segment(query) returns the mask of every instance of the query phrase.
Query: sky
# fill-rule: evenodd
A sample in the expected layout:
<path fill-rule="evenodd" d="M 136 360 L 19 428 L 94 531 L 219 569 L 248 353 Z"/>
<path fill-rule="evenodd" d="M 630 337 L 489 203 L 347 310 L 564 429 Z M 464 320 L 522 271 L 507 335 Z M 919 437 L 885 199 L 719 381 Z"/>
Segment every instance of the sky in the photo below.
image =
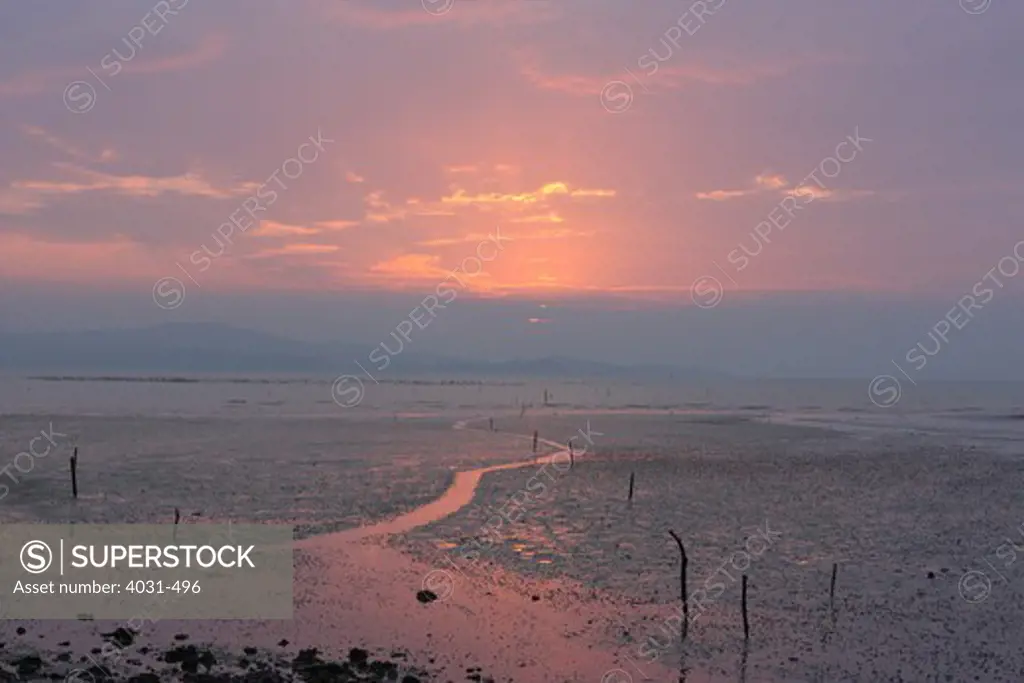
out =
<path fill-rule="evenodd" d="M 768 371 L 857 374 L 900 357 L 948 320 L 946 371 L 999 375 L 1024 330 L 1018 267 L 1024 256 L 1022 177 L 1024 97 L 1018 85 L 1024 5 L 998 0 L 859 0 L 855 2 L 715 0 L 240 0 L 112 0 L 99 4 L 38 0 L 0 6 L 0 330 L 73 329 L 217 320 L 304 339 L 372 340 L 388 333 L 417 306 L 432 326 L 416 328 L 423 349 L 479 357 L 559 354 L 618 361 L 707 362 Z"/>

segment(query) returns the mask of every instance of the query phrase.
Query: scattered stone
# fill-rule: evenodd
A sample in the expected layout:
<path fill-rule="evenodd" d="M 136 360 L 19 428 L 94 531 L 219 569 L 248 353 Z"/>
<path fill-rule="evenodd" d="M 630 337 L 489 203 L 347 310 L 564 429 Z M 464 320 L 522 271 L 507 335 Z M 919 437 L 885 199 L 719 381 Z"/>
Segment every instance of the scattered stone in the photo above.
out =
<path fill-rule="evenodd" d="M 160 678 L 156 674 L 150 673 L 141 673 L 127 679 L 127 683 L 160 683 Z"/>
<path fill-rule="evenodd" d="M 927 576 L 929 579 L 933 579 L 935 578 L 935 574 L 933 571 L 929 571 L 927 575 Z"/>
<path fill-rule="evenodd" d="M 255 656 L 258 651 L 256 647 L 248 646 L 243 649 L 244 653 L 249 656 Z"/>
<path fill-rule="evenodd" d="M 210 651 L 206 650 L 200 651 L 193 645 L 184 646 L 178 647 L 165 653 L 164 660 L 169 663 L 180 663 L 181 668 L 184 672 L 193 674 L 197 673 L 200 664 L 208 671 L 216 664 L 216 659 Z"/>
<path fill-rule="evenodd" d="M 359 648 L 352 648 L 349 653 L 349 661 L 357 668 L 361 669 L 367 667 L 368 653 L 366 650 Z"/>
<path fill-rule="evenodd" d="M 433 592 L 429 590 L 420 590 L 416 596 L 418 601 L 425 604 L 437 600 L 438 596 Z"/>
<path fill-rule="evenodd" d="M 101 636 L 123 649 L 133 644 L 135 636 L 135 633 L 122 627 L 118 627 L 115 631 L 108 633 L 102 633 Z"/>
<path fill-rule="evenodd" d="M 175 641 L 183 641 L 188 640 L 189 637 L 188 634 L 180 633 L 179 634 L 175 634 L 173 637 Z"/>
<path fill-rule="evenodd" d="M 33 655 L 27 655 L 11 663 L 16 667 L 19 676 L 31 676 L 37 673 L 42 667 L 43 663 L 40 657 Z"/>
<path fill-rule="evenodd" d="M 16 634 L 19 635 L 23 635 L 26 633 L 26 629 L 23 627 L 18 627 L 16 630 Z"/>
<path fill-rule="evenodd" d="M 283 639 L 277 644 L 281 647 L 287 647 L 289 643 L 288 639 Z"/>

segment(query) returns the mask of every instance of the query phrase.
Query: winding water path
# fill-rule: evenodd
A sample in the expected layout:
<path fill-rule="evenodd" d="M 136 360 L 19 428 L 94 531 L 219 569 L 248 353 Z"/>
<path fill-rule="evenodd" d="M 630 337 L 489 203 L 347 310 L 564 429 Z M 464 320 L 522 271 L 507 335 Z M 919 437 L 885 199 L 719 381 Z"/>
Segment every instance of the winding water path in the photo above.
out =
<path fill-rule="evenodd" d="M 490 466 L 456 472 L 454 480 L 447 490 L 437 499 L 396 517 L 357 528 L 340 531 L 326 536 L 334 541 L 354 541 L 375 536 L 385 536 L 404 533 L 450 516 L 471 503 L 480 481 L 485 474 L 497 471 L 523 468 L 531 465 L 549 462 L 560 456 L 569 454 L 562 444 L 546 439 L 538 438 L 538 443 L 556 449 L 553 453 L 535 457 L 525 461 Z M 453 425 L 454 430 L 470 430 L 471 420 L 460 420 Z M 503 432 L 503 434 L 532 441 L 532 435 L 526 435 Z"/>

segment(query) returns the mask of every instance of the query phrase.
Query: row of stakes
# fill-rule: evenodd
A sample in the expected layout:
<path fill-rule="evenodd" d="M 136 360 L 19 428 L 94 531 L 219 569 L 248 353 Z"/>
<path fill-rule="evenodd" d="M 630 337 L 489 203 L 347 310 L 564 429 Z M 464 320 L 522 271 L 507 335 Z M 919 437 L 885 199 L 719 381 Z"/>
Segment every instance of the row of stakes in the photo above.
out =
<path fill-rule="evenodd" d="M 681 557 L 681 599 L 683 606 L 684 622 L 682 635 L 684 641 L 687 635 L 689 621 L 688 617 L 687 580 L 687 570 L 688 560 L 682 539 L 671 529 L 669 533 L 675 541 L 679 549 Z M 748 576 L 743 573 L 741 588 L 741 603 L 744 634 L 744 639 L 749 640 L 748 596 Z M 834 610 L 834 601 L 838 567 L 838 563 L 833 563 L 830 584 L 830 610 Z M 634 492 L 635 472 L 631 472 L 629 482 L 628 501 L 632 502 Z M 533 434 L 533 453 L 537 452 L 539 432 L 535 430 Z M 571 440 L 568 444 L 570 456 L 570 469 L 574 463 L 574 452 Z M 491 431 L 494 431 L 493 417 L 490 421 Z"/>

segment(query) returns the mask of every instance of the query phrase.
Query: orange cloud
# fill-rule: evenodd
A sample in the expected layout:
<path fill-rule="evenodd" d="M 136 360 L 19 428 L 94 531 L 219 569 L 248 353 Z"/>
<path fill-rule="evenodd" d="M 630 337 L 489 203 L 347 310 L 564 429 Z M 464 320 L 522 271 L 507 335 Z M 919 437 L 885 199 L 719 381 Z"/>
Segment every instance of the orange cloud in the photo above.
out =
<path fill-rule="evenodd" d="M 597 197 L 608 198 L 616 196 L 616 190 L 600 189 L 587 189 L 583 188 L 570 190 L 568 184 L 558 181 L 543 184 L 538 190 L 529 192 L 511 193 L 490 192 L 486 193 L 469 194 L 465 189 L 457 188 L 450 195 L 441 197 L 441 203 L 467 206 L 478 205 L 525 205 L 543 203 L 549 196 L 564 195 L 571 197 Z"/>
<path fill-rule="evenodd" d="M 708 200 L 721 202 L 755 195 L 767 192 L 779 192 L 782 196 L 801 197 L 807 197 L 812 200 L 848 201 L 858 198 L 868 197 L 876 195 L 875 191 L 865 190 L 836 190 L 824 188 L 814 185 L 803 185 L 791 188 L 789 182 L 783 175 L 770 173 L 763 173 L 755 177 L 753 186 L 747 189 L 725 190 L 714 190 L 706 192 L 696 192 L 695 197 L 700 200 Z"/>
<path fill-rule="evenodd" d="M 516 223 L 561 223 L 565 221 L 561 216 L 554 212 L 550 212 L 546 214 L 534 215 L 513 219 L 509 222 Z"/>
<path fill-rule="evenodd" d="M 700 84 L 722 86 L 733 86 L 746 85 L 766 79 L 784 76 L 794 68 L 796 64 L 783 64 L 777 65 L 755 64 L 733 67 L 712 66 L 696 64 L 684 64 L 671 66 L 659 66 L 658 70 L 648 75 L 636 76 L 643 82 L 645 87 L 661 87 L 671 89 L 679 89 L 692 84 Z M 520 51 L 517 56 L 520 75 L 529 83 L 542 90 L 555 91 L 577 96 L 590 96 L 599 95 L 609 82 L 624 79 L 623 73 L 597 74 L 583 74 L 553 73 L 545 69 L 536 55 L 526 51 Z"/>
<path fill-rule="evenodd" d="M 253 236 L 268 237 L 305 236 L 319 234 L 321 230 L 304 226 L 286 224 L 268 220 L 262 220 L 257 228 L 248 234 Z"/>
<path fill-rule="evenodd" d="M 318 221 L 313 224 L 325 230 L 334 231 L 338 231 L 357 226 L 360 224 L 359 221 L 347 220 L 340 220 Z"/>
<path fill-rule="evenodd" d="M 261 184 L 255 182 L 241 183 L 224 187 L 218 187 L 198 173 L 189 172 L 181 175 L 159 177 L 136 175 L 121 176 L 92 170 L 61 162 L 53 165 L 69 174 L 80 176 L 80 181 L 56 181 L 40 180 L 16 181 L 11 184 L 11 190 L 32 196 L 77 194 L 89 192 L 107 192 L 134 197 L 154 197 L 169 193 L 219 199 L 248 194 L 256 191 Z"/>
<path fill-rule="evenodd" d="M 439 277 L 445 277 L 451 272 L 439 266 L 440 258 L 435 255 L 416 253 L 411 253 L 398 256 L 386 261 L 375 264 L 370 269 L 371 273 L 394 279 L 409 279 L 414 280 L 431 279 Z"/>
<path fill-rule="evenodd" d="M 338 245 L 295 243 L 279 248 L 263 250 L 247 257 L 257 259 L 281 256 L 293 256 L 318 255 L 337 252 L 340 248 Z"/>
<path fill-rule="evenodd" d="M 723 201 L 739 198 L 755 194 L 756 190 L 714 190 L 709 192 L 700 192 L 696 193 L 695 197 L 702 200 Z"/>

